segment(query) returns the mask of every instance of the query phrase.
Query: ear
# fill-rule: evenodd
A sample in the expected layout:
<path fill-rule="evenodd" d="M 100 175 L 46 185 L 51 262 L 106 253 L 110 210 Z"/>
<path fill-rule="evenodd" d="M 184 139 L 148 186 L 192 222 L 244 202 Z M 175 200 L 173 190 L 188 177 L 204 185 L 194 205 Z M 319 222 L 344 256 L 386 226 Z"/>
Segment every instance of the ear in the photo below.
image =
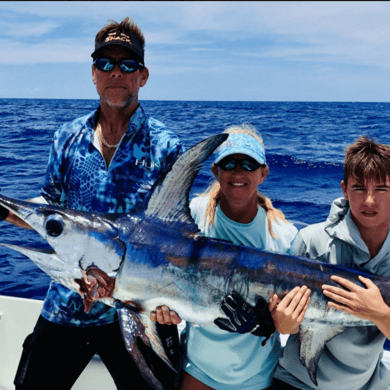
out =
<path fill-rule="evenodd" d="M 145 68 L 141 68 L 139 72 L 140 72 L 140 87 L 143 87 L 146 83 L 149 77 L 149 73 L 148 68 L 144 67 Z"/>
<path fill-rule="evenodd" d="M 219 183 L 219 181 L 218 169 L 217 165 L 213 164 L 211 168 L 212 172 Z"/>
<path fill-rule="evenodd" d="M 340 184 L 342 190 L 345 198 L 346 199 L 348 200 L 348 197 L 347 186 L 344 181 L 343 179 Z"/>
<path fill-rule="evenodd" d="M 259 172 L 259 185 L 262 184 L 268 175 L 269 171 L 269 169 L 268 165 L 265 167 L 260 169 Z"/>

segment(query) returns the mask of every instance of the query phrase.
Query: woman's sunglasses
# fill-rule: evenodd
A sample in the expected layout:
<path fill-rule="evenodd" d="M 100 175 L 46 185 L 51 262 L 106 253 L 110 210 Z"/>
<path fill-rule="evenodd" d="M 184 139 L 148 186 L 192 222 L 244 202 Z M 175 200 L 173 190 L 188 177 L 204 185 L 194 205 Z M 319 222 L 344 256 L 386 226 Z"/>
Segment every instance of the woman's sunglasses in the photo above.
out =
<path fill-rule="evenodd" d="M 93 63 L 96 67 L 99 70 L 105 72 L 109 72 L 113 70 L 116 64 L 117 65 L 118 65 L 121 71 L 125 72 L 130 73 L 134 72 L 143 66 L 142 64 L 135 60 L 127 59 L 116 61 L 112 59 L 110 59 L 96 58 Z"/>
<path fill-rule="evenodd" d="M 232 170 L 236 168 L 237 164 L 240 164 L 243 169 L 247 171 L 254 171 L 260 168 L 262 166 L 258 162 L 250 157 L 246 157 L 243 159 L 237 159 L 233 157 L 229 156 L 228 156 L 219 161 L 216 165 L 219 167 L 224 170 Z"/>

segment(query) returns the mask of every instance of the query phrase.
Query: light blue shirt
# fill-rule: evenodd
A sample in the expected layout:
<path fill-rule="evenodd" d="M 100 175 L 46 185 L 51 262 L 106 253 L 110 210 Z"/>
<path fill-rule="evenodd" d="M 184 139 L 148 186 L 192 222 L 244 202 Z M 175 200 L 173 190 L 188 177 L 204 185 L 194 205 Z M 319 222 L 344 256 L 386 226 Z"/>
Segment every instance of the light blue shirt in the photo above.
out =
<path fill-rule="evenodd" d="M 187 323 L 187 348 L 188 358 L 185 365 L 185 371 L 207 385 L 218 390 L 259 390 L 270 386 L 274 371 L 276 367 L 281 350 L 280 338 L 277 332 L 269 339 L 265 346 L 260 345 L 264 338 L 248 334 L 229 333 L 212 326 L 197 326 Z M 272 222 L 272 229 L 278 238 L 272 238 L 268 230 L 265 210 L 260 207 L 254 220 L 248 224 L 243 224 L 235 222 L 226 217 L 217 204 L 214 223 L 211 227 L 207 222 L 204 225 L 204 215 L 209 197 L 198 197 L 193 200 L 190 205 L 192 215 L 203 235 L 232 241 L 233 243 L 262 249 L 275 250 L 286 253 L 297 231 L 293 225 L 282 222 Z"/>

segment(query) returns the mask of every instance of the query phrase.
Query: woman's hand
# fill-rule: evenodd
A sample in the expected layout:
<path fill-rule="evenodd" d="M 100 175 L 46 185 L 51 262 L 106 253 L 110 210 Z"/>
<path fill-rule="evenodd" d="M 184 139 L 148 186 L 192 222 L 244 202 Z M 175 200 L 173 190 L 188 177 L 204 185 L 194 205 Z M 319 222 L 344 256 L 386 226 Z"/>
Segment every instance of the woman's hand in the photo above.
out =
<path fill-rule="evenodd" d="M 281 300 L 279 298 L 276 294 L 272 296 L 269 302 L 269 309 L 276 329 L 282 334 L 291 334 L 298 333 L 300 325 L 303 319 L 309 304 L 311 291 L 305 286 L 301 287 L 296 287 L 292 290 Z"/>

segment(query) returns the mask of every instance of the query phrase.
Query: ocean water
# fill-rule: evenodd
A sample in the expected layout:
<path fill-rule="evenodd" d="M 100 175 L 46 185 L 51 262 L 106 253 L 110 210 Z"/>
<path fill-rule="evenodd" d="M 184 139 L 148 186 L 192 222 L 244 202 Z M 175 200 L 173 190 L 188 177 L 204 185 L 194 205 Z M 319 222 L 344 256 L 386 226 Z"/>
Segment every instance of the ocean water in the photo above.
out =
<path fill-rule="evenodd" d="M 263 136 L 270 172 L 268 177 L 260 188 L 263 193 L 271 198 L 275 205 L 283 211 L 288 219 L 305 223 L 320 222 L 326 218 L 331 202 L 342 194 L 340 185 L 343 175 L 342 165 L 344 148 L 361 135 L 368 135 L 390 145 L 390 103 L 336 103 L 304 102 L 197 102 L 175 101 L 142 101 L 145 111 L 150 115 L 161 121 L 178 134 L 187 149 L 207 136 L 222 132 L 229 125 L 247 123 L 254 125 Z M 3 194 L 22 199 L 38 196 L 44 176 L 50 147 L 54 131 L 63 123 L 88 113 L 98 106 L 98 100 L 6 99 L 0 99 L 1 142 L 0 147 L 0 187 Z M 27 258 L 2 246 L 0 250 L 0 294 L 21 297 L 44 299 L 50 279 Z M 39 235 L 32 231 L 27 231 L 2 222 L 0 226 L 0 241 L 4 242 L 33 247 L 45 246 Z M 192 187 L 191 196 L 203 190 L 211 179 L 212 159 L 208 159 Z"/>

